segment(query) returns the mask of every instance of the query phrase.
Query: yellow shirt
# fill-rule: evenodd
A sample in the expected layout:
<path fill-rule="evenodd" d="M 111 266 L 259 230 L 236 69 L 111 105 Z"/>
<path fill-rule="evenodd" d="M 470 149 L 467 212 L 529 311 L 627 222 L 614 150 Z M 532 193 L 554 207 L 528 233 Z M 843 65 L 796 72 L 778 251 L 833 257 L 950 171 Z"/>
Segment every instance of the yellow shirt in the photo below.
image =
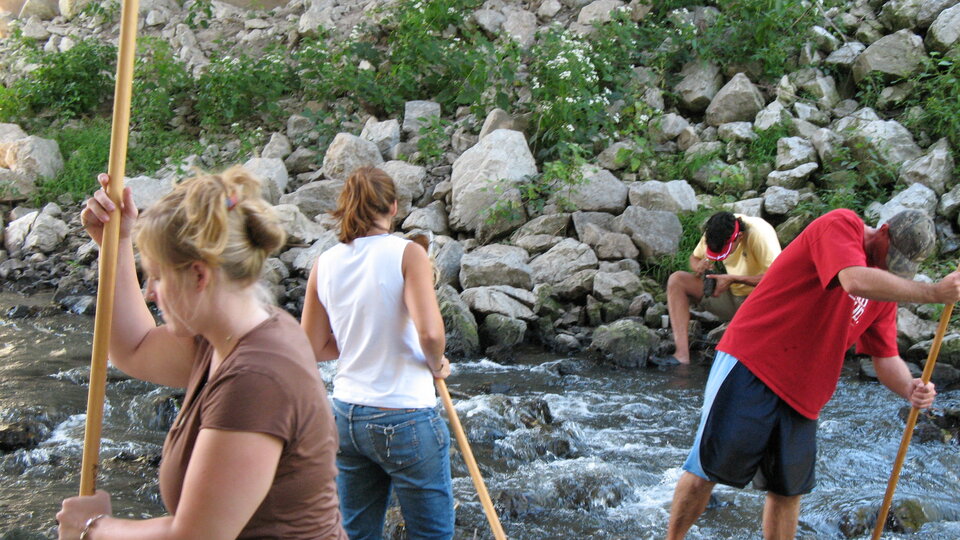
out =
<path fill-rule="evenodd" d="M 748 276 L 764 274 L 781 250 L 775 230 L 771 225 L 761 218 L 735 214 L 746 226 L 746 235 L 738 244 L 736 248 L 723 262 L 728 274 Z M 747 296 L 755 287 L 737 283 L 731 285 L 730 289 L 732 294 L 736 296 Z M 692 255 L 701 259 L 706 258 L 706 237 L 702 236 Z"/>

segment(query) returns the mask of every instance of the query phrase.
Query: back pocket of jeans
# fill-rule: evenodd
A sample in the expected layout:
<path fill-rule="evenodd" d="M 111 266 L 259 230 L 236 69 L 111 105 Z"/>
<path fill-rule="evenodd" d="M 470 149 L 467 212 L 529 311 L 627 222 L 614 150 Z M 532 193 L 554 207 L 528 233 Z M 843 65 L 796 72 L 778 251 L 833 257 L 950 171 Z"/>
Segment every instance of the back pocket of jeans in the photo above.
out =
<path fill-rule="evenodd" d="M 395 466 L 409 466 L 421 460 L 420 443 L 417 431 L 417 420 L 409 420 L 409 421 L 393 425 L 386 425 L 367 423 L 366 429 L 371 440 L 373 450 L 381 462 Z"/>

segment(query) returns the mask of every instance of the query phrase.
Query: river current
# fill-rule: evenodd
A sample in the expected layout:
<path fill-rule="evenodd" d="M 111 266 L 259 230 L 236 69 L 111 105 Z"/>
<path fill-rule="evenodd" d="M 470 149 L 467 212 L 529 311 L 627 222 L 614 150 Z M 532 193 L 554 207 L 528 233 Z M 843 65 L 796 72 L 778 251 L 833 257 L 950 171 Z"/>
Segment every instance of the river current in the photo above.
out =
<path fill-rule="evenodd" d="M 619 370 L 584 360 L 528 351 L 516 354 L 516 363 L 504 364 L 485 359 L 455 363 L 448 384 L 508 536 L 513 539 L 637 539 L 664 537 L 673 489 L 696 428 L 708 366 L 700 365 L 687 370 Z M 0 454 L 0 540 L 56 538 L 54 516 L 62 499 L 78 491 L 93 318 L 51 310 L 48 296 L 27 297 L 0 293 L 0 425 L 30 420 L 39 443 L 34 447 Z M 817 489 L 802 502 L 799 537 L 808 539 L 869 538 L 869 532 L 851 527 L 851 516 L 874 512 L 881 502 L 904 425 L 898 413 L 904 402 L 876 382 L 859 379 L 855 361 L 846 365 L 837 393 L 824 410 L 819 423 Z M 175 391 L 130 379 L 113 370 L 109 375 L 98 486 L 112 493 L 115 515 L 140 518 L 163 515 L 156 485 L 158 461 L 166 428 L 175 411 Z M 913 442 L 904 465 L 895 499 L 916 501 L 928 522 L 917 531 L 885 534 L 883 538 L 951 540 L 960 538 L 960 449 L 954 444 Z M 761 492 L 720 487 L 707 511 L 687 537 L 693 539 L 760 539 Z M 453 459 L 458 538 L 492 538 L 465 466 L 457 453 Z M 960 406 L 960 391 L 941 392 L 936 406 Z M 319 367 L 329 384 L 335 365 Z"/>

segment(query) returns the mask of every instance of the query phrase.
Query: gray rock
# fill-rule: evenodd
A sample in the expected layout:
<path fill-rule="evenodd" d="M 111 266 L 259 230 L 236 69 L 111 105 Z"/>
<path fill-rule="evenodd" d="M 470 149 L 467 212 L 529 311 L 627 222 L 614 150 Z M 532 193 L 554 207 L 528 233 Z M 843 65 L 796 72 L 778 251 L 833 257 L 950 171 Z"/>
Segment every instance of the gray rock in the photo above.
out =
<path fill-rule="evenodd" d="M 0 144 L 5 143 L 14 142 L 14 141 L 28 137 L 27 133 L 22 130 L 19 125 L 7 123 L 0 123 Z"/>
<path fill-rule="evenodd" d="M 444 284 L 437 288 L 437 298 L 444 323 L 446 335 L 446 354 L 456 358 L 473 357 L 479 354 L 480 350 L 479 335 L 476 320 L 468 305 L 462 300 L 456 290 L 449 285 Z"/>
<path fill-rule="evenodd" d="M 581 9 L 577 18 L 577 22 L 582 25 L 591 26 L 595 23 L 611 22 L 613 12 L 625 6 L 624 2 L 620 0 L 595 0 Z"/>
<path fill-rule="evenodd" d="M 820 166 L 816 163 L 807 163 L 791 169 L 783 171 L 773 171 L 767 176 L 766 185 L 771 186 L 777 186 L 788 189 L 798 189 L 802 187 L 808 179 Z"/>
<path fill-rule="evenodd" d="M 513 244 L 527 251 L 532 255 L 536 255 L 547 251 L 562 241 L 565 237 L 551 235 L 539 234 L 534 234 L 530 235 L 525 235 L 513 240 Z"/>
<path fill-rule="evenodd" d="M 622 319 L 612 323 L 601 326 L 595 330 L 589 351 L 594 358 L 625 368 L 639 368 L 645 366 L 649 358 L 656 350 L 660 340 L 655 333 L 635 319 Z"/>
<path fill-rule="evenodd" d="M 777 170 L 782 171 L 790 169 L 794 169 L 799 166 L 810 163 L 816 163 L 818 156 L 813 144 L 809 141 L 803 138 L 797 137 L 785 137 L 777 140 L 777 147 L 776 166 Z"/>
<path fill-rule="evenodd" d="M 537 172 L 536 163 L 521 132 L 509 130 L 495 130 L 454 161 L 451 178 L 452 190 L 452 202 L 450 214 L 450 225 L 453 230 L 483 232 L 490 237 L 508 231 L 525 220 L 525 212 L 519 204 L 519 192 L 515 186 Z M 518 215 L 515 219 L 505 219 L 491 223 L 485 222 L 491 217 L 488 213 L 489 209 L 494 208 L 502 200 L 507 204 L 516 203 Z"/>
<path fill-rule="evenodd" d="M 877 19 L 890 31 L 895 31 L 903 29 L 911 29 L 915 27 L 917 23 L 917 17 L 924 0 L 890 0 L 883 5 Z"/>
<path fill-rule="evenodd" d="M 324 180 L 305 184 L 295 191 L 281 196 L 279 200 L 279 204 L 295 204 L 305 215 L 313 217 L 331 212 L 336 209 L 336 203 L 343 186 L 343 181 L 333 180 Z"/>
<path fill-rule="evenodd" d="M 447 223 L 447 215 L 444 204 L 440 201 L 434 201 L 425 207 L 414 209 L 402 223 L 402 229 L 406 231 L 417 229 L 425 229 L 439 235 L 449 235 L 449 230 Z"/>
<path fill-rule="evenodd" d="M 571 215 L 576 235 L 579 239 L 585 235 L 585 226 L 588 224 L 593 224 L 602 229 L 611 231 L 614 223 L 615 216 L 611 214 L 603 212 L 575 212 Z"/>
<path fill-rule="evenodd" d="M 302 14 L 298 22 L 297 30 L 299 34 L 310 37 L 319 36 L 323 30 L 333 30 L 337 27 L 334 20 L 335 14 L 335 2 L 332 0 L 315 0 L 307 3 L 308 9 Z"/>
<path fill-rule="evenodd" d="M 839 68 L 851 69 L 857 58 L 867 48 L 864 44 L 856 41 L 852 41 L 843 44 L 842 46 L 827 56 L 824 61 L 825 64 L 835 66 Z"/>
<path fill-rule="evenodd" d="M 592 249 L 588 245 L 568 237 L 545 253 L 533 259 L 530 263 L 535 283 L 546 283 L 555 284 L 581 270 L 588 269 L 595 269 L 598 264 L 598 258 Z"/>
<path fill-rule="evenodd" d="M 813 26 L 811 29 L 812 38 L 818 49 L 823 52 L 829 54 L 837 50 L 841 45 L 841 41 L 826 29 L 820 26 Z"/>
<path fill-rule="evenodd" d="M 941 12 L 929 29 L 926 39 L 926 43 L 929 48 L 938 51 L 945 52 L 957 45 L 960 41 L 960 3 Z"/>
<path fill-rule="evenodd" d="M 414 136 L 418 136 L 422 127 L 429 125 L 430 119 L 441 116 L 441 107 L 439 103 L 428 101 L 410 101 L 405 103 L 404 114 L 402 129 L 403 133 Z"/>
<path fill-rule="evenodd" d="M 924 1 L 917 15 L 917 27 L 921 29 L 927 29 L 936 19 L 943 10 L 958 4 L 960 0 L 928 0 Z"/>
<path fill-rule="evenodd" d="M 518 43 L 521 47 L 526 48 L 533 44 L 537 28 L 537 18 L 535 14 L 522 9 L 512 8 L 509 7 L 502 10 L 506 18 L 502 27 L 504 32 L 509 38 Z"/>
<path fill-rule="evenodd" d="M 897 171 L 904 162 L 922 156 L 922 150 L 914 141 L 912 134 L 903 126 L 894 120 L 885 121 L 881 120 L 867 121 L 853 125 L 847 140 L 854 155 L 860 162 L 859 169 L 863 171 L 871 166 L 871 161 L 876 160 Z"/>
<path fill-rule="evenodd" d="M 934 216 L 937 204 L 937 197 L 935 192 L 929 188 L 921 184 L 913 184 L 906 189 L 898 193 L 882 206 L 879 212 L 878 226 L 883 224 L 889 219 L 901 211 L 907 209 L 914 209 L 922 211 L 932 218 Z"/>
<path fill-rule="evenodd" d="M 284 193 L 289 182 L 289 176 L 283 161 L 278 158 L 252 158 L 243 164 L 243 168 L 247 170 L 251 175 L 257 178 L 261 181 L 261 188 L 264 198 L 272 204 L 276 204 L 280 201 L 280 196 Z"/>
<path fill-rule="evenodd" d="M 33 252 L 46 253 L 50 253 L 57 249 L 69 231 L 67 224 L 61 220 L 54 217 L 46 212 L 40 212 L 31 225 L 22 245 L 22 251 L 28 253 Z"/>
<path fill-rule="evenodd" d="M 773 127 L 784 123 L 791 118 L 787 109 L 778 101 L 773 101 L 765 107 L 754 117 L 753 122 L 754 128 L 759 131 L 765 131 Z"/>
<path fill-rule="evenodd" d="M 504 15 L 499 10 L 487 9 L 479 9 L 473 13 L 472 17 L 474 22 L 490 36 L 496 36 L 500 31 L 502 26 L 506 19 Z"/>
<path fill-rule="evenodd" d="M 157 179 L 145 176 L 138 176 L 133 178 L 125 179 L 124 186 L 131 188 L 134 202 L 137 208 L 142 211 L 148 208 L 168 193 L 172 191 L 173 185 L 170 181 Z"/>
<path fill-rule="evenodd" d="M 518 247 L 499 244 L 493 244 L 481 247 L 464 255 L 461 260 L 460 283 L 465 289 L 476 287 L 498 285 L 505 285 L 529 290 L 533 288 L 532 268 L 528 263 L 530 256 L 524 249 Z"/>
<path fill-rule="evenodd" d="M 307 138 L 311 132 L 315 129 L 315 122 L 310 118 L 300 115 L 293 114 L 287 119 L 287 136 L 293 143 L 298 143 Z"/>
<path fill-rule="evenodd" d="M 687 110 L 696 113 L 706 110 L 723 85 L 723 78 L 719 66 L 710 62 L 696 61 L 685 65 L 681 72 L 682 80 L 674 88 L 675 93 L 679 95 L 681 104 Z"/>
<path fill-rule="evenodd" d="M 518 229 L 513 236 L 514 241 L 524 236 L 534 235 L 565 236 L 570 223 L 570 214 L 566 213 L 559 213 L 540 216 L 531 220 Z"/>
<path fill-rule="evenodd" d="M 655 180 L 641 182 L 636 182 L 630 185 L 629 192 L 629 200 L 631 205 L 638 206 L 651 210 L 665 211 L 674 213 L 692 211 L 696 211 L 698 207 L 695 190 L 686 180 L 675 180 L 668 182 L 662 182 Z"/>
<path fill-rule="evenodd" d="M 628 234 L 639 249 L 646 262 L 652 262 L 663 256 L 673 255 L 677 252 L 682 234 L 682 227 L 678 218 L 674 213 L 661 211 L 649 210 L 636 206 L 630 206 L 619 216 L 615 220 L 613 230 Z"/>
<path fill-rule="evenodd" d="M 800 195 L 798 191 L 788 189 L 778 186 L 772 186 L 765 191 L 763 198 L 763 205 L 764 209 L 768 214 L 775 215 L 786 215 L 793 211 L 799 203 Z"/>
<path fill-rule="evenodd" d="M 619 170 L 625 168 L 629 161 L 629 154 L 634 151 L 635 145 L 630 142 L 624 141 L 619 141 L 612 144 L 600 153 L 596 159 L 597 164 L 602 168 L 609 170 Z"/>
<path fill-rule="evenodd" d="M 935 322 L 920 318 L 907 308 L 900 307 L 897 311 L 897 330 L 898 342 L 905 343 L 908 347 L 918 342 L 933 338 L 937 328 L 938 324 Z"/>
<path fill-rule="evenodd" d="M 535 320 L 536 316 L 528 305 L 516 299 L 514 295 L 509 294 L 508 287 L 499 287 L 486 286 L 482 287 L 470 288 L 463 291 L 459 297 L 469 306 L 472 311 L 483 314 L 497 313 L 511 318 L 529 321 Z"/>
<path fill-rule="evenodd" d="M 291 262 L 291 267 L 306 277 L 310 272 L 319 255 L 335 245 L 339 242 L 335 231 L 328 230 L 322 234 L 320 238 L 314 242 L 310 248 L 299 251 Z M 288 253 L 294 251 L 289 249 Z"/>
<path fill-rule="evenodd" d="M 679 136 L 686 128 L 690 127 L 689 123 L 686 119 L 679 115 L 674 113 L 668 113 L 650 123 L 649 134 L 652 140 L 656 143 L 661 143 L 673 140 Z"/>
<path fill-rule="evenodd" d="M 756 139 L 758 135 L 754 132 L 752 122 L 731 122 L 720 125 L 717 130 L 717 134 L 720 140 L 724 142 L 739 142 L 748 143 Z"/>
<path fill-rule="evenodd" d="M 606 302 L 618 299 L 624 299 L 630 301 L 641 291 L 642 287 L 641 280 L 635 273 L 627 271 L 614 272 L 616 273 L 598 272 L 595 276 L 593 282 L 593 294 L 599 299 Z"/>
<path fill-rule="evenodd" d="M 294 204 L 280 204 L 273 207 L 279 220 L 281 225 L 287 234 L 289 244 L 298 244 L 302 243 L 311 244 L 320 238 L 326 230 L 320 224 L 315 222 L 308 217 Z"/>
<path fill-rule="evenodd" d="M 290 174 L 299 174 L 313 171 L 318 168 L 318 152 L 306 147 L 298 147 L 289 154 L 284 160 L 284 164 Z"/>
<path fill-rule="evenodd" d="M 377 167 L 383 163 L 383 159 L 376 144 L 347 133 L 338 133 L 324 155 L 322 170 L 327 178 L 343 181 L 347 179 L 352 172 L 361 167 L 368 166 Z"/>
<path fill-rule="evenodd" d="M 58 145 L 54 140 L 31 136 L 27 136 L 7 142 L 0 142 L 0 167 L 7 168 L 32 180 L 43 178 L 48 179 L 55 178 L 63 168 L 64 164 Z M 16 134 L 12 129 L 9 136 Z"/>
<path fill-rule="evenodd" d="M 639 251 L 634 244 L 630 237 L 626 234 L 613 232 L 603 229 L 592 223 L 586 223 L 583 232 L 580 236 L 580 240 L 590 246 L 596 253 L 598 258 L 602 260 L 618 260 L 626 258 L 633 259 L 639 255 Z"/>
<path fill-rule="evenodd" d="M 824 110 L 830 110 L 840 102 L 841 98 L 838 92 L 835 79 L 831 76 L 824 75 L 818 70 L 813 69 L 803 72 L 807 75 L 798 78 L 797 82 L 799 87 L 812 95 L 816 98 L 818 107 Z"/>
<path fill-rule="evenodd" d="M 744 199 L 736 202 L 729 206 L 729 210 L 734 213 L 755 217 L 761 217 L 762 213 L 763 197 L 753 197 L 755 198 Z"/>
<path fill-rule="evenodd" d="M 759 91 L 744 73 L 738 73 L 720 89 L 707 108 L 705 114 L 706 122 L 712 126 L 718 126 L 724 123 L 739 121 L 752 121 L 764 107 L 764 100 Z"/>
<path fill-rule="evenodd" d="M 483 139 L 488 134 L 498 129 L 514 129 L 514 125 L 513 118 L 505 111 L 495 107 L 486 117 L 479 134 L 479 139 Z"/>
<path fill-rule="evenodd" d="M 793 105 L 797 118 L 800 120 L 809 122 L 819 127 L 826 126 L 830 121 L 829 114 L 812 105 L 802 102 L 798 102 Z"/>
<path fill-rule="evenodd" d="M 547 20 L 552 19 L 563 7 L 559 0 L 544 0 L 540 5 L 537 11 L 537 15 L 542 19 Z"/>
<path fill-rule="evenodd" d="M 389 175 L 394 181 L 397 193 L 398 205 L 398 211 L 396 219 L 402 220 L 411 212 L 413 201 L 421 197 L 424 192 L 423 183 L 427 174 L 425 168 L 402 161 L 389 161 L 382 164 L 379 168 Z"/>
<path fill-rule="evenodd" d="M 388 156 L 393 148 L 400 143 L 401 131 L 399 122 L 395 118 L 380 122 L 376 118 L 372 117 L 367 120 L 360 134 L 360 138 L 371 142 L 376 145 L 382 156 Z"/>
<path fill-rule="evenodd" d="M 940 140 L 929 148 L 926 154 L 918 158 L 905 161 L 900 172 L 900 181 L 908 185 L 918 183 L 925 185 L 940 195 L 946 191 L 948 183 L 952 182 L 955 163 L 946 138 Z"/>
<path fill-rule="evenodd" d="M 592 292 L 594 278 L 598 271 L 594 269 L 585 269 L 577 272 L 552 286 L 556 297 L 569 302 L 580 302 L 585 297 Z"/>
<path fill-rule="evenodd" d="M 557 191 L 548 201 L 548 205 L 567 205 L 577 210 L 620 213 L 627 205 L 628 187 L 609 171 L 590 165 L 585 165 L 580 169 L 584 181 L 572 186 L 565 186 Z"/>
<path fill-rule="evenodd" d="M 854 79 L 858 83 L 871 73 L 876 72 L 896 78 L 905 78 L 921 71 L 926 52 L 921 38 L 909 30 L 900 30 L 895 33 L 882 37 L 864 50 L 854 63 L 853 70 Z"/>
<path fill-rule="evenodd" d="M 946 218 L 952 220 L 960 213 L 960 184 L 957 184 L 949 191 L 942 196 L 939 203 L 937 213 Z"/>
<path fill-rule="evenodd" d="M 817 152 L 820 162 L 827 164 L 833 163 L 840 157 L 843 146 L 844 140 L 842 136 L 831 130 L 826 128 L 821 128 L 814 133 L 810 140 Z"/>
<path fill-rule="evenodd" d="M 19 16 L 20 19 L 24 20 L 35 17 L 41 20 L 50 20 L 57 16 L 60 12 L 59 2 L 56 0 L 26 0 L 23 4 Z M 73 0 L 78 4 L 82 2 Z"/>
<path fill-rule="evenodd" d="M 445 236 L 439 236 L 434 239 L 437 248 L 434 263 L 437 273 L 437 278 L 438 284 L 444 284 L 460 288 L 459 277 L 461 262 L 465 250 L 462 244 L 452 238 Z"/>
<path fill-rule="evenodd" d="M 292 148 L 290 141 L 286 136 L 280 133 L 273 133 L 269 141 L 265 146 L 261 153 L 261 157 L 266 158 L 278 158 L 283 159 L 290 155 Z"/>

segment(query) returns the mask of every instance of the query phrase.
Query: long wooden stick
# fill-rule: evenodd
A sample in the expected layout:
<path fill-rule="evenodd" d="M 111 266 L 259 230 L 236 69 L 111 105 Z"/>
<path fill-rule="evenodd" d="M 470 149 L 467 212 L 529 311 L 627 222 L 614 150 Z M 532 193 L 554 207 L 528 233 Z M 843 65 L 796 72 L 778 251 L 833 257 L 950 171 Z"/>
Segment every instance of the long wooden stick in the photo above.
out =
<path fill-rule="evenodd" d="M 93 495 L 95 491 L 103 416 L 107 363 L 107 355 L 113 316 L 120 224 L 121 220 L 120 207 L 122 196 L 128 138 L 139 0 L 124 0 L 121 10 L 121 20 L 108 173 L 111 180 L 108 186 L 108 193 L 116 207 L 105 227 L 99 256 L 99 277 L 86 418 L 84 444 L 81 469 L 80 495 Z"/>
<path fill-rule="evenodd" d="M 481 503 L 496 540 L 506 540 L 505 534 L 493 505 L 467 438 L 463 429 L 446 385 L 444 379 L 434 379 L 446 409 L 459 447 L 470 473 Z"/>
<path fill-rule="evenodd" d="M 902 438 L 899 450 L 895 460 L 884 498 L 873 533 L 872 540 L 879 540 L 885 524 L 904 460 L 911 440 L 920 409 L 913 407 L 908 416 L 907 423 Z M 924 384 L 930 381 L 947 327 L 953 312 L 954 304 L 948 304 L 944 308 L 940 318 L 939 325 L 929 352 L 921 378 Z"/>

